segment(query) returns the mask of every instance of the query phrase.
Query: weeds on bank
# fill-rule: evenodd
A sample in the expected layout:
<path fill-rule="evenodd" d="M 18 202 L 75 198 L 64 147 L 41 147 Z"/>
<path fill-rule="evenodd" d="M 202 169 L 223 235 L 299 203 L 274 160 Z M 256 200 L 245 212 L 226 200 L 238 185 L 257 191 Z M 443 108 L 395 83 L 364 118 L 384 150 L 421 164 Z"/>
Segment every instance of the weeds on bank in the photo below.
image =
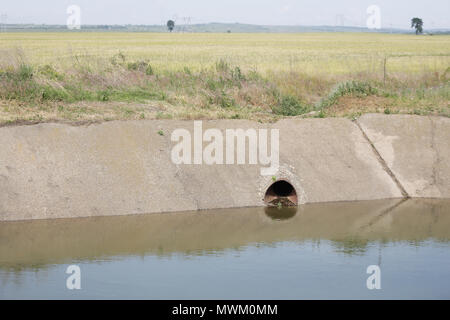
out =
<path fill-rule="evenodd" d="M 85 102 L 146 104 L 159 101 L 163 102 L 174 110 L 189 106 L 195 107 L 195 111 L 184 110 L 184 118 L 201 117 L 213 109 L 216 118 L 226 118 L 237 119 L 248 118 L 253 114 L 264 114 L 271 117 L 312 116 L 320 118 L 339 113 L 336 110 L 344 98 L 358 103 L 358 107 L 373 112 L 383 112 L 387 114 L 400 112 L 398 106 L 406 108 L 408 113 L 425 114 L 434 112 L 448 114 L 450 68 L 439 74 L 424 73 L 417 78 L 402 78 L 403 75 L 393 76 L 383 82 L 375 76 L 360 75 L 350 79 L 310 77 L 299 72 L 263 75 L 254 70 L 243 71 L 239 66 L 232 66 L 225 60 L 219 60 L 212 67 L 194 71 L 187 67 L 179 71 L 156 70 L 148 60 L 129 61 L 123 53 L 119 53 L 110 59 L 92 63 L 83 63 L 76 57 L 71 70 L 61 70 L 52 65 L 32 66 L 28 64 L 20 57 L 13 63 L 0 63 L 0 101 L 13 101 L 26 105 L 35 110 L 44 106 L 58 104 L 56 112 L 60 114 L 67 114 L 68 110 L 64 105 Z M 147 113 L 131 108 L 121 107 L 119 117 L 145 119 Z M 171 110 L 156 112 L 156 118 L 169 119 L 173 117 Z M 376 100 L 389 105 L 376 105 L 372 109 L 362 104 Z M 96 110 L 77 108 L 76 114 L 95 112 Z M 362 110 L 348 110 L 347 114 L 358 114 Z M 11 112 L 8 108 L 4 108 L 3 113 Z"/>
<path fill-rule="evenodd" d="M 321 100 L 317 107 L 319 109 L 323 109 L 331 106 L 337 103 L 337 101 L 340 97 L 349 96 L 365 97 L 379 94 L 378 93 L 378 90 L 369 83 L 368 82 L 356 81 L 352 80 L 347 82 L 339 83 L 325 98 Z"/>

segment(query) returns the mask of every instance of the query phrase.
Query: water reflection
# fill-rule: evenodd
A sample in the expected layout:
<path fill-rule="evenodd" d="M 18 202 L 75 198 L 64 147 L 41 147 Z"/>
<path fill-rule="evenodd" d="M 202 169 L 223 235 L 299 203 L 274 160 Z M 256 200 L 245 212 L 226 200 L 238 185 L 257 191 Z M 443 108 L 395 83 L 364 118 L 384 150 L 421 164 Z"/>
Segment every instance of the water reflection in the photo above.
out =
<path fill-rule="evenodd" d="M 291 241 L 316 241 L 327 240 L 332 242 L 336 251 L 351 255 L 363 253 L 367 246 L 374 241 L 382 243 L 405 241 L 419 244 L 430 239 L 435 241 L 448 242 L 450 238 L 450 200 L 387 200 L 367 202 L 347 203 L 314 204 L 280 210 L 276 208 L 253 208 L 136 216 L 109 217 L 21 222 L 0 222 L 0 268 L 11 270 L 38 270 L 50 264 L 56 264 L 74 261 L 106 260 L 119 256 L 169 256 L 176 253 L 188 255 L 205 255 L 229 249 L 235 250 L 250 245 L 269 245 L 280 242 Z"/>
<path fill-rule="evenodd" d="M 265 214 L 270 218 L 273 220 L 278 221 L 287 220 L 292 219 L 296 215 L 298 211 L 298 207 L 279 207 L 281 208 L 275 207 L 266 207 L 265 210 Z"/>

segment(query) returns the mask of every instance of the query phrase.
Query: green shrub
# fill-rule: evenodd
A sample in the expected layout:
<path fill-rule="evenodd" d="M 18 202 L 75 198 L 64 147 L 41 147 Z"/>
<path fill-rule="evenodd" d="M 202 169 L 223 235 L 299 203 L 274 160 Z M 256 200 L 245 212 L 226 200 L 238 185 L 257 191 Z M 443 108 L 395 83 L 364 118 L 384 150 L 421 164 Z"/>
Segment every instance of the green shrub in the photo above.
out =
<path fill-rule="evenodd" d="M 378 90 L 370 84 L 366 82 L 354 81 L 348 81 L 339 84 L 334 88 L 328 96 L 321 101 L 318 105 L 319 109 L 328 107 L 335 104 L 340 97 L 347 96 L 355 96 L 360 97 L 374 95 L 378 93 Z"/>
<path fill-rule="evenodd" d="M 310 108 L 307 106 L 302 104 L 299 100 L 299 99 L 293 96 L 289 95 L 283 95 L 278 98 L 278 104 L 274 107 L 272 109 L 273 113 L 280 115 L 287 116 L 295 116 L 303 114 L 307 112 Z"/>
<path fill-rule="evenodd" d="M 52 101 L 65 101 L 69 100 L 69 94 L 64 90 L 50 86 L 46 85 L 46 86 L 41 87 L 41 97 L 43 100 Z"/>
<path fill-rule="evenodd" d="M 228 62 L 223 59 L 220 59 L 220 60 L 216 62 L 216 71 L 221 73 L 225 73 L 229 72 L 230 68 Z"/>
<path fill-rule="evenodd" d="M 191 72 L 190 68 L 185 66 L 184 69 L 185 74 L 190 75 L 192 75 L 192 70 Z"/>
<path fill-rule="evenodd" d="M 235 106 L 236 104 L 235 100 L 233 98 L 229 97 L 225 91 L 222 91 L 216 98 L 216 103 L 223 108 L 229 108 Z"/>
<path fill-rule="evenodd" d="M 448 82 L 450 79 L 450 68 L 449 66 L 441 76 L 441 81 L 444 82 Z"/>
<path fill-rule="evenodd" d="M 32 79 L 34 74 L 33 69 L 32 67 L 24 64 L 23 64 L 18 67 L 20 68 L 15 69 L 12 67 L 10 67 L 4 70 L 0 70 L 0 79 L 8 81 L 12 81 L 16 82 L 21 81 L 28 81 Z"/>
<path fill-rule="evenodd" d="M 153 70 L 150 64 L 146 61 L 138 61 L 134 62 L 131 62 L 127 64 L 127 69 L 131 71 L 137 71 L 145 73 L 149 75 L 153 75 Z"/>
<path fill-rule="evenodd" d="M 33 76 L 33 68 L 30 66 L 23 64 L 21 65 L 20 65 L 18 70 L 17 73 L 17 79 L 21 81 L 24 81 L 31 80 Z"/>
<path fill-rule="evenodd" d="M 124 64 L 126 59 L 125 55 L 121 52 L 117 53 L 119 54 L 114 55 L 111 59 L 111 64 L 114 65 L 120 65 Z"/>
<path fill-rule="evenodd" d="M 102 90 L 97 93 L 98 100 L 101 101 L 105 102 L 110 100 L 110 96 L 111 94 L 109 90 Z"/>
<path fill-rule="evenodd" d="M 146 75 L 154 75 L 154 72 L 152 66 L 149 64 L 148 64 L 145 71 Z"/>
<path fill-rule="evenodd" d="M 44 65 L 38 69 L 39 73 L 43 75 L 52 80 L 63 80 L 64 77 L 55 70 L 53 66 L 49 65 Z"/>
<path fill-rule="evenodd" d="M 245 78 L 240 68 L 239 67 L 235 67 L 235 69 L 231 71 L 231 76 L 233 80 L 237 81 L 241 81 L 245 80 Z"/>

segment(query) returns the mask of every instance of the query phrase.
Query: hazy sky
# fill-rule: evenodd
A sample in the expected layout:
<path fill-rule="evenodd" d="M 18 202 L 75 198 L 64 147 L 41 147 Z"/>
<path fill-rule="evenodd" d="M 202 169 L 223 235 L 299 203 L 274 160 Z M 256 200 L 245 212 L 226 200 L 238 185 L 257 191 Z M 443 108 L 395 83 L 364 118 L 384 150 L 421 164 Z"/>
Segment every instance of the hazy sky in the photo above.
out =
<path fill-rule="evenodd" d="M 26 0 L 0 0 L 0 15 L 3 23 L 32 23 L 65 24 L 68 16 L 66 10 L 69 5 L 78 5 L 82 11 L 82 24 L 164 24 L 167 20 L 175 17 L 178 24 L 182 24 L 186 17 L 190 17 L 191 23 L 220 22 L 235 22 L 255 24 L 284 25 L 330 25 L 365 26 L 367 17 L 366 10 L 369 5 L 378 5 L 381 9 L 381 19 L 382 27 L 388 27 L 410 28 L 409 22 L 412 17 L 419 16 L 424 20 L 425 28 L 450 28 L 450 0 L 300 0 L 169 0 Z"/>

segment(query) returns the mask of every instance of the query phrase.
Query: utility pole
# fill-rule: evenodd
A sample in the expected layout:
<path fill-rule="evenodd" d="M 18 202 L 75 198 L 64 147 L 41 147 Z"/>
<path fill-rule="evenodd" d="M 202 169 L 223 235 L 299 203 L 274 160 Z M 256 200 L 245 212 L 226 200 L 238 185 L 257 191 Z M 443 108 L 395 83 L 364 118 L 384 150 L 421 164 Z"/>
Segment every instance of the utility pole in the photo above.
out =
<path fill-rule="evenodd" d="M 174 14 L 172 18 L 172 19 L 175 23 L 175 26 L 179 25 L 178 24 L 178 15 L 176 14 Z"/>
<path fill-rule="evenodd" d="M 7 14 L 3 13 L 0 13 L 0 32 L 6 32 L 6 26 L 7 18 L 8 18 Z"/>
<path fill-rule="evenodd" d="M 182 31 L 185 32 L 189 32 L 190 30 L 191 21 L 192 17 L 182 17 L 183 23 L 183 27 Z"/>

